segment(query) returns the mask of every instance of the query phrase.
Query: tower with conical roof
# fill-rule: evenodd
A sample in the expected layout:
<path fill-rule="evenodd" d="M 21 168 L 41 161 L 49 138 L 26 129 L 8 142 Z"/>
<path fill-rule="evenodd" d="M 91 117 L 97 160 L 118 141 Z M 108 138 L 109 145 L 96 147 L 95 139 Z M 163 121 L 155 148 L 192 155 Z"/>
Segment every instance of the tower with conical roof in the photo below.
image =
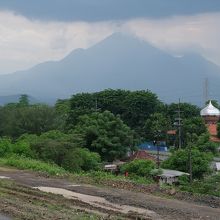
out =
<path fill-rule="evenodd" d="M 212 100 L 210 100 L 208 105 L 204 108 L 201 110 L 200 114 L 204 119 L 206 124 L 215 124 L 219 121 L 220 117 L 220 110 L 218 108 L 214 107 L 211 101 Z"/>

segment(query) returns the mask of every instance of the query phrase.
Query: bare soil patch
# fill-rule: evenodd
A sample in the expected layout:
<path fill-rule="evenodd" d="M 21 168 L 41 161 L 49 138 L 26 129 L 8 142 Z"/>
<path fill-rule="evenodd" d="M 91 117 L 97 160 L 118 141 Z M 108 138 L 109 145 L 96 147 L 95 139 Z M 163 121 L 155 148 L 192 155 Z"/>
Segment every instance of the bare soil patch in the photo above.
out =
<path fill-rule="evenodd" d="M 185 220 L 207 219 L 214 220 L 220 220 L 220 203 L 216 200 L 216 207 L 211 207 L 208 202 L 199 203 L 194 201 L 194 198 L 190 201 L 190 194 L 187 201 L 179 200 L 171 198 L 166 198 L 153 195 L 148 192 L 137 192 L 117 188 L 86 185 L 66 179 L 44 177 L 36 173 L 18 170 L 4 170 L 0 169 L 0 175 L 9 177 L 16 182 L 19 186 L 10 188 L 9 190 L 12 196 L 14 192 L 14 198 L 18 198 L 18 201 L 10 201 L 5 210 L 3 204 L 8 201 L 1 202 L 0 207 L 4 212 L 2 213 L 10 213 L 8 209 L 12 209 L 13 213 L 17 214 L 29 210 L 28 213 L 33 216 L 41 215 L 38 213 L 45 213 L 40 216 L 43 219 L 53 219 L 51 216 L 57 216 L 56 220 L 62 213 L 62 218 L 60 219 L 74 219 L 68 217 L 68 214 L 74 216 L 77 209 L 79 213 L 90 213 L 97 214 L 97 218 L 104 219 L 116 218 L 117 219 L 153 219 L 153 216 L 146 215 L 145 218 L 135 213 L 123 214 L 116 210 L 112 210 L 109 204 L 103 207 L 92 204 L 88 201 L 84 200 L 83 201 L 76 197 L 76 198 L 67 199 L 60 195 L 44 193 L 29 187 L 49 187 L 60 188 L 85 195 L 100 197 L 106 201 L 119 207 L 122 206 L 130 206 L 150 211 L 158 216 L 158 219 L 172 220 L 176 219 Z M 41 202 L 51 204 L 44 207 L 44 205 L 39 205 L 39 212 L 37 213 L 30 204 L 37 203 L 43 204 Z M 59 213 L 49 207 L 59 206 Z M 36 219 L 34 218 L 22 218 L 25 219 Z M 0 180 L 0 181 L 9 181 L 7 180 Z M 63 210 L 67 214 L 63 214 Z M 48 218 L 44 218 L 45 215 Z"/>

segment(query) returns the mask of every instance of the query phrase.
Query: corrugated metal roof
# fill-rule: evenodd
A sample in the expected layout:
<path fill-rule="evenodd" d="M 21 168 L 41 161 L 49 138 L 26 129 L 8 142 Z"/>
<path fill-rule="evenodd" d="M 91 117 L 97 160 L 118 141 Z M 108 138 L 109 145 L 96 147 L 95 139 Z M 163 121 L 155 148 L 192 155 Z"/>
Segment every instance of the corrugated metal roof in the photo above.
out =
<path fill-rule="evenodd" d="M 184 175 L 189 175 L 189 173 L 187 173 L 175 170 L 163 169 L 162 171 L 164 172 L 160 175 L 158 176 L 165 177 L 178 177 Z"/>

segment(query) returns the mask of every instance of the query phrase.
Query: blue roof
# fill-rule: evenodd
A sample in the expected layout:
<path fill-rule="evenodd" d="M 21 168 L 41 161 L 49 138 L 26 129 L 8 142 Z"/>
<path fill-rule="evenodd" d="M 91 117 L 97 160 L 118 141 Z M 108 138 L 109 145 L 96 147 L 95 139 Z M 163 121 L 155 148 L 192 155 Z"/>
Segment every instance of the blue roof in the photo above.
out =
<path fill-rule="evenodd" d="M 138 147 L 140 148 L 138 149 L 152 151 L 157 151 L 159 147 L 159 151 L 162 152 L 167 152 L 168 150 L 168 148 L 165 143 L 159 143 L 159 144 L 155 146 L 153 143 L 154 142 L 143 142 L 145 143 L 141 143 Z"/>

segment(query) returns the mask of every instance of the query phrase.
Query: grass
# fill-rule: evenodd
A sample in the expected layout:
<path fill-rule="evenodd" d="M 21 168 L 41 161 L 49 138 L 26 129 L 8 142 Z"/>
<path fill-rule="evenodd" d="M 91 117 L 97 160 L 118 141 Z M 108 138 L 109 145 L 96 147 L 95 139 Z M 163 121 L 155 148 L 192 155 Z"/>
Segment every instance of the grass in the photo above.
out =
<path fill-rule="evenodd" d="M 102 171 L 91 171 L 89 172 L 85 172 L 75 173 L 71 175 L 74 180 L 78 180 L 80 182 L 96 184 L 104 184 L 105 186 L 105 182 L 109 181 L 122 182 L 130 182 L 136 184 L 143 184 L 148 185 L 153 183 L 155 182 L 151 179 L 149 179 L 142 177 L 136 176 L 132 176 L 126 177 L 122 175 L 119 175 L 117 176 L 111 173 L 106 172 Z"/>
<path fill-rule="evenodd" d="M 0 158 L 0 165 L 5 166 L 10 166 L 15 167 L 19 169 L 24 169 L 41 172 L 45 173 L 49 175 L 58 176 L 64 176 L 68 174 L 68 172 L 64 169 L 60 167 L 57 165 L 37 160 L 19 156 L 13 155 L 8 157 L 2 158 Z"/>
<path fill-rule="evenodd" d="M 24 219 L 29 220 L 43 219 L 41 220 L 52 219 L 65 219 L 76 220 L 80 219 L 85 220 L 95 220 L 108 219 L 103 217 L 103 215 L 99 215 L 95 213 L 86 211 L 87 206 L 79 210 L 80 202 L 78 205 L 77 200 L 75 203 L 62 197 L 62 196 L 51 194 L 46 193 L 33 189 L 18 185 L 14 182 L 10 180 L 0 180 L 0 207 L 1 213 L 13 218 L 14 219 L 20 220 Z M 112 219 L 118 219 L 117 217 Z"/>
<path fill-rule="evenodd" d="M 63 168 L 55 164 L 41 161 L 21 156 L 15 155 L 11 155 L 7 157 L 0 158 L 0 166 L 7 166 L 14 167 L 19 169 L 36 171 L 39 172 L 44 173 L 48 175 L 55 176 L 68 176 L 75 181 L 94 184 L 105 184 L 109 180 L 117 182 L 123 181 L 124 182 L 130 182 L 138 184 L 149 184 L 153 183 L 153 179 L 148 179 L 143 177 L 135 176 L 124 177 L 123 175 L 119 175 L 117 176 L 113 174 L 107 172 L 101 171 L 95 171 L 85 172 L 75 173 L 71 173 L 67 171 Z"/>

